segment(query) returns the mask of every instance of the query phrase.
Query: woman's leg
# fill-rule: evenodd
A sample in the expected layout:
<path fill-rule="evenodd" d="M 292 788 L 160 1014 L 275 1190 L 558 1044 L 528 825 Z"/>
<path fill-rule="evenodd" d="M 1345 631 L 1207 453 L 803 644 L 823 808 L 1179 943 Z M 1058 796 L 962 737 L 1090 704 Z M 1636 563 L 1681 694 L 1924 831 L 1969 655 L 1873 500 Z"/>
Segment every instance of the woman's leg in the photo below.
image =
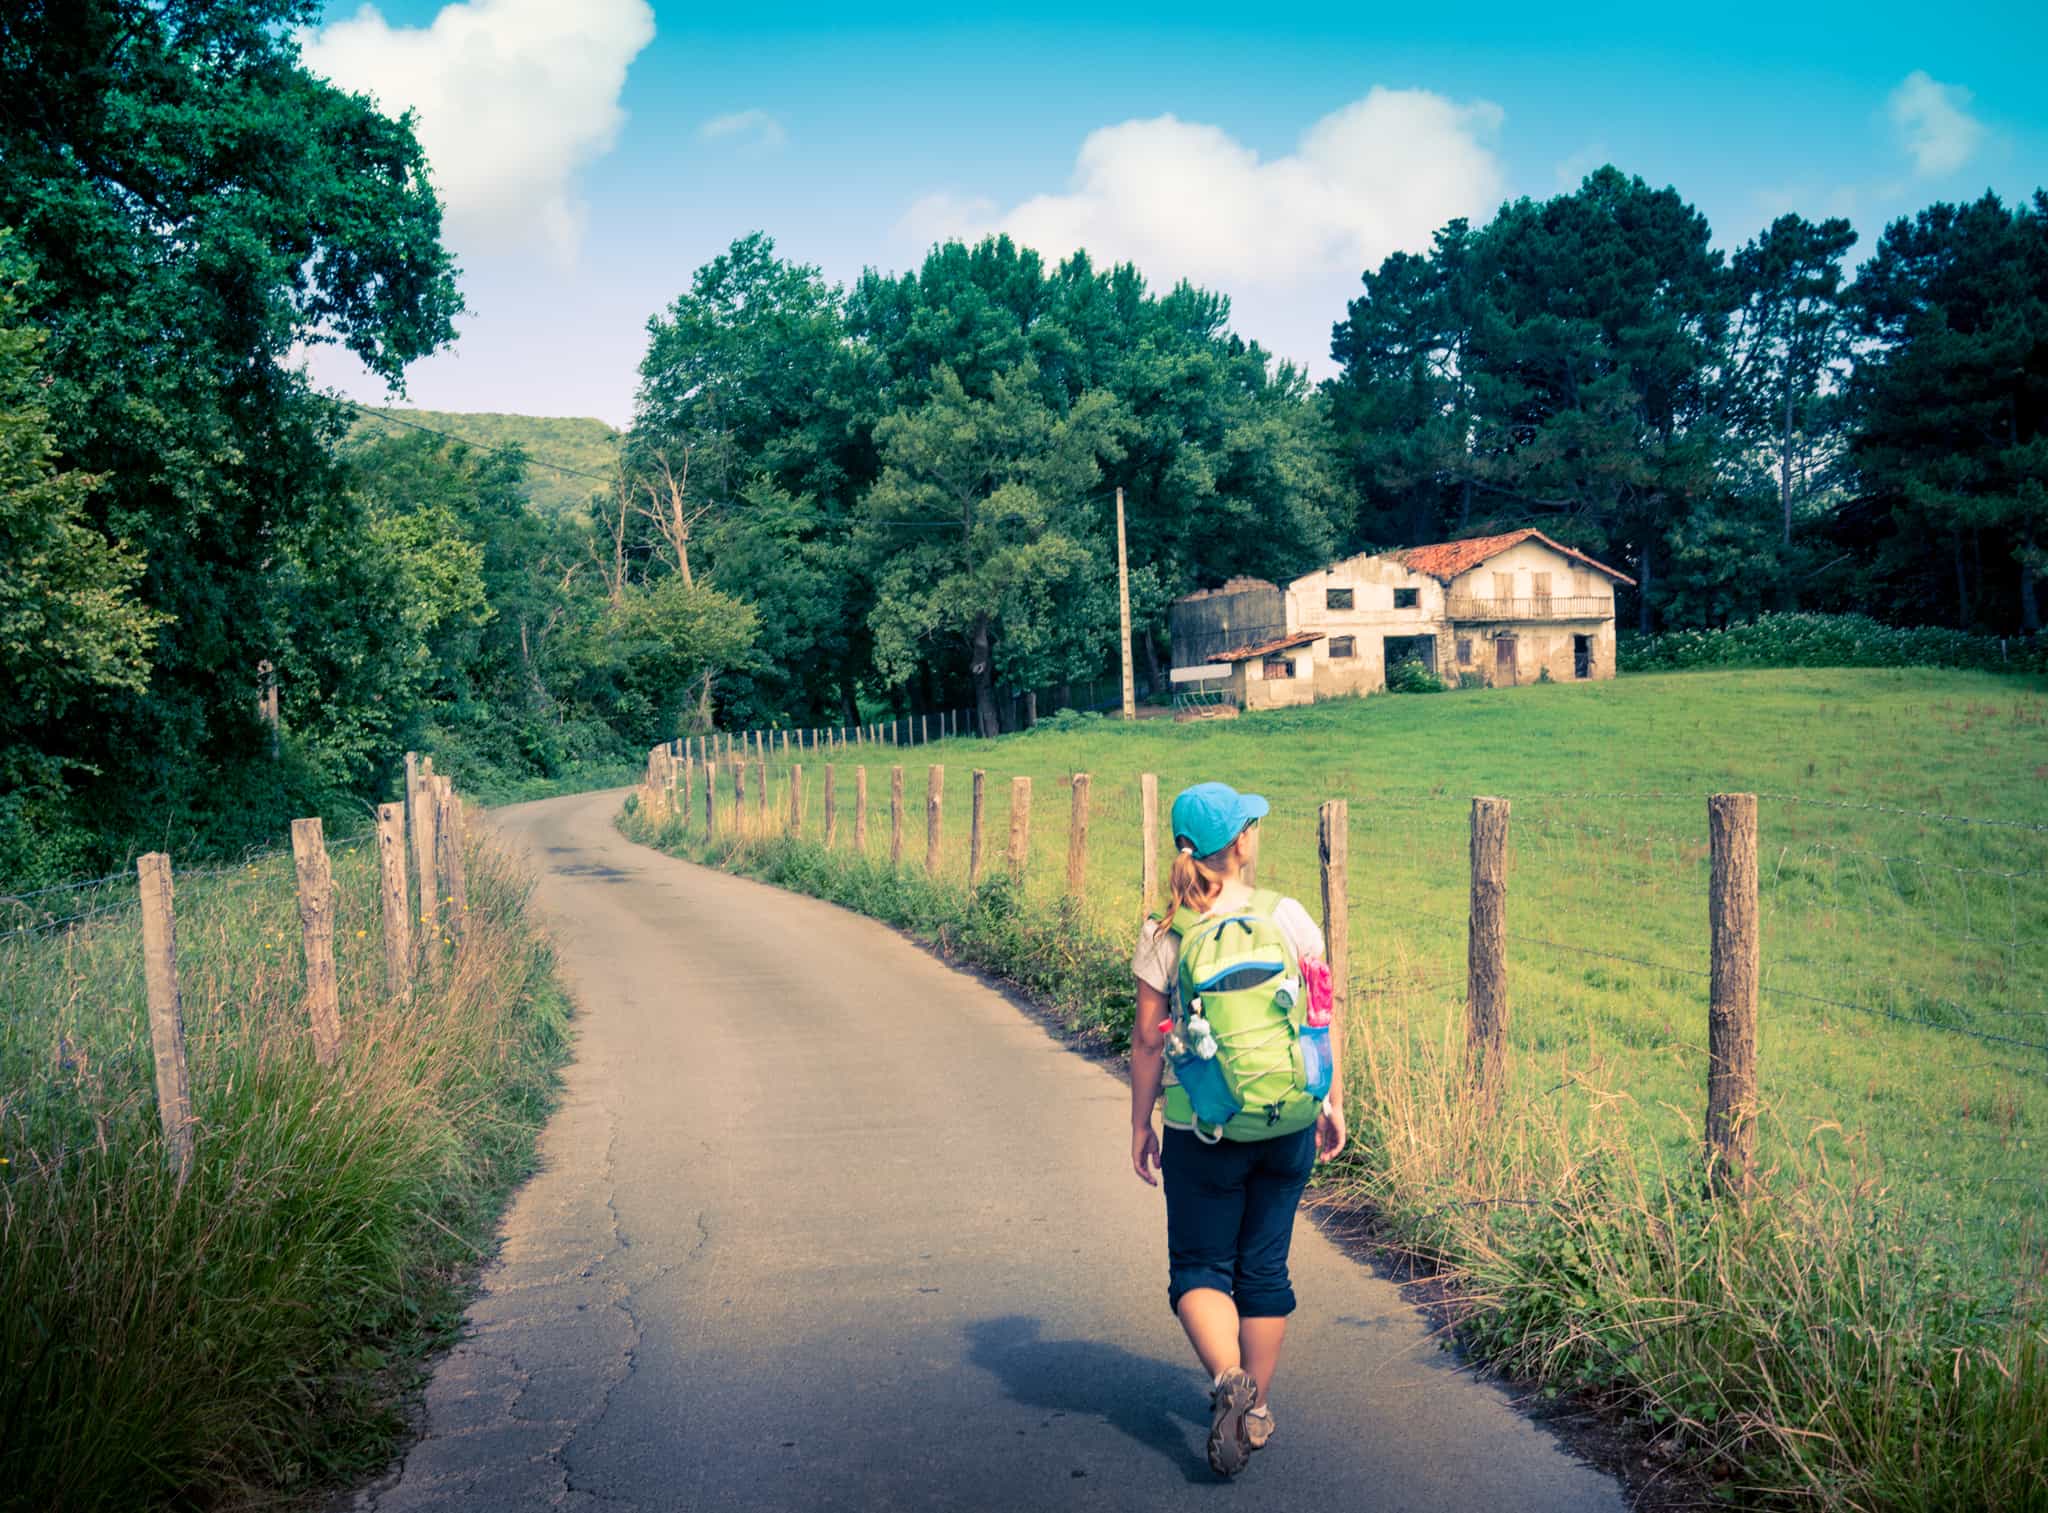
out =
<path fill-rule="evenodd" d="M 1245 1176 L 1252 1158 L 1242 1145 L 1228 1141 L 1206 1145 L 1184 1130 L 1166 1129 L 1162 1138 L 1162 1181 L 1166 1199 L 1170 1277 L 1169 1301 L 1211 1377 L 1241 1364 L 1239 1312 L 1232 1293 L 1246 1200 Z"/>
<path fill-rule="evenodd" d="M 1180 1297 L 1176 1310 L 1195 1352 L 1212 1378 L 1229 1369 L 1245 1365 L 1240 1348 L 1240 1319 L 1234 1302 L 1228 1294 L 1213 1288 L 1202 1287 L 1189 1290 Z"/>
<path fill-rule="evenodd" d="M 1287 1266 L 1296 1211 L 1315 1161 L 1313 1127 L 1298 1134 L 1256 1144 L 1258 1158 L 1248 1171 L 1233 1276 L 1233 1291 L 1240 1320 L 1238 1340 L 1241 1363 L 1258 1383 L 1260 1400 L 1264 1401 L 1277 1368 L 1288 1317 L 1296 1305 Z"/>
<path fill-rule="evenodd" d="M 1239 1321 L 1237 1341 L 1239 1362 L 1258 1384 L 1258 1401 L 1264 1402 L 1276 1371 L 1286 1328 L 1286 1317 L 1246 1317 Z"/>

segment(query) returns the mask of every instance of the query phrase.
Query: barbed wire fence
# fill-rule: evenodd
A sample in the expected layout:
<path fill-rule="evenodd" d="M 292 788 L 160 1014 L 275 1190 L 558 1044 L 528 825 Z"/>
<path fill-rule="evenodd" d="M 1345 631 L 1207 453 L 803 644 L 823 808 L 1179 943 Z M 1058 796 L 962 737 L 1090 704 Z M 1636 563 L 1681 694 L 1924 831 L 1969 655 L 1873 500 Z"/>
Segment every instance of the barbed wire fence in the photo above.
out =
<path fill-rule="evenodd" d="M 1891 1180 L 2011 1193 L 2048 1187 L 2041 1151 L 2048 1128 L 2048 823 L 1781 792 L 1757 795 L 1755 887 L 1759 1072 L 1748 1117 L 1842 1133 L 1841 1147 Z M 1693 1107 L 1715 1059 L 1706 1013 L 1715 981 L 1707 914 L 1715 864 L 1706 793 L 1671 788 L 1512 789 L 1505 878 L 1509 1042 L 1556 1086 L 1622 1085 L 1647 1107 Z M 1434 1035 L 1469 1006 L 1471 921 L 1465 860 L 1470 799 L 1446 784 L 1393 786 L 1341 769 L 1316 781 L 1350 800 L 1350 989 L 1360 1001 L 1402 1005 Z M 823 843 L 822 766 L 834 766 L 839 849 L 850 846 L 853 766 L 867 765 L 871 807 L 866 856 L 885 865 L 890 855 L 890 768 L 904 769 L 903 868 L 924 862 L 929 771 L 955 753 L 942 745 L 927 753 L 827 749 L 809 757 L 803 838 Z M 1027 900 L 1064 894 L 1073 871 L 1072 772 L 1004 766 L 984 773 L 980 878 L 1005 869 L 1012 778 L 1028 778 L 1031 806 L 1023 838 Z M 1137 927 L 1146 818 L 1141 775 L 1118 773 L 1089 783 L 1080 874 L 1085 901 L 1112 929 Z M 1319 892 L 1313 806 L 1281 800 L 1263 824 L 1256 881 L 1310 900 Z M 940 783 L 938 877 L 968 883 L 972 767 Z M 1173 852 L 1162 814 L 1151 816 L 1152 878 L 1160 889 Z M 1197 780 L 1193 765 L 1152 775 L 1159 796 Z M 772 814 L 786 814 L 787 770 L 771 762 Z"/>

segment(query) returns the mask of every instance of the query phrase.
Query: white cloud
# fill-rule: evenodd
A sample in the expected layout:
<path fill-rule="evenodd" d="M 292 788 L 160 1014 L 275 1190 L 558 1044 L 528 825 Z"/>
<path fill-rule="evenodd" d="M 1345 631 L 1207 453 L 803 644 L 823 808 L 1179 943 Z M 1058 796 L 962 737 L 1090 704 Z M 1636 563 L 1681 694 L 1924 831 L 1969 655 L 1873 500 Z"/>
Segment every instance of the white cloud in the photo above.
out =
<path fill-rule="evenodd" d="M 369 3 L 350 16 L 300 34 L 306 65 L 345 88 L 371 95 L 386 112 L 418 111 L 417 129 L 445 209 L 450 243 L 458 248 L 536 245 L 558 264 L 575 261 L 588 211 L 574 190 L 577 170 L 610 149 L 626 116 L 618 102 L 628 66 L 654 35 L 654 15 L 646 0 L 465 0 L 445 5 L 426 27 L 393 26 Z"/>
<path fill-rule="evenodd" d="M 1134 261 L 1156 286 L 1187 277 L 1232 296 L 1236 329 L 1324 372 L 1330 327 L 1356 292 L 1359 274 L 1395 250 L 1426 250 L 1436 229 L 1456 215 L 1483 218 L 1498 206 L 1504 179 L 1490 144 L 1504 113 L 1489 102 L 1458 103 L 1430 91 L 1377 88 L 1312 124 L 1290 154 L 1266 159 L 1221 128 L 1168 115 L 1099 128 L 1083 141 L 1068 192 L 1032 197 L 1005 212 L 987 199 L 939 192 L 919 199 L 899 222 L 899 233 L 925 241 L 1001 230 L 1053 259 L 1084 246 L 1098 262 Z"/>
<path fill-rule="evenodd" d="M 1913 158 L 1915 173 L 1924 178 L 1954 173 L 1970 159 L 1983 139 L 1984 126 L 1966 111 L 1972 96 L 1968 89 L 1935 81 L 1924 70 L 1915 70 L 1890 95 L 1887 109 L 1900 143 Z"/>
<path fill-rule="evenodd" d="M 786 141 L 786 130 L 779 119 L 765 110 L 754 108 L 719 116 L 706 121 L 696 131 L 700 139 L 709 140 L 731 137 L 746 138 L 749 145 L 766 148 L 780 148 Z"/>

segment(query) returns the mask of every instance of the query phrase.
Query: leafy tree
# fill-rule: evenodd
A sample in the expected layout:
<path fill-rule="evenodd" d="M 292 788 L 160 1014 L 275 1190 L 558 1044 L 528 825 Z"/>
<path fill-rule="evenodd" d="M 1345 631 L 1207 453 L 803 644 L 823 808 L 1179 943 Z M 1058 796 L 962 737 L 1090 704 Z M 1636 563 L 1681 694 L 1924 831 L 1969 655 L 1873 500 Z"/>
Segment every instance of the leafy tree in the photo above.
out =
<path fill-rule="evenodd" d="M 1868 548 L 1872 572 L 1887 585 L 1895 614 L 1930 613 L 1945 599 L 1959 627 L 2040 628 L 2037 584 L 2048 545 L 2048 192 L 2037 191 L 2031 202 L 2010 210 L 1993 194 L 1964 205 L 1937 204 L 1889 226 L 1851 291 L 1856 332 L 1864 344 L 1849 390 L 1857 425 L 1851 453 L 1866 500 L 1889 517 Z M 1989 571 L 2003 558 L 2002 585 Z"/>
<path fill-rule="evenodd" d="M 892 681 L 907 682 L 935 648 L 963 647 L 968 658 L 981 730 L 996 732 L 995 679 L 1030 687 L 1093 669 L 1117 619 L 1113 565 L 1105 566 L 1079 521 L 1099 481 L 1098 456 L 1114 448 L 1114 400 L 1094 390 L 1062 415 L 1043 401 L 1036 367 L 1027 361 L 1011 372 L 993 374 L 987 399 L 974 397 L 949 367 L 936 370 L 929 400 L 886 416 L 876 428 L 883 472 L 862 503 L 862 535 L 876 565 L 877 600 L 871 614 L 878 669 Z"/>
<path fill-rule="evenodd" d="M 874 474 L 866 424 L 852 418 L 874 404 L 864 384 L 850 376 L 841 296 L 813 267 L 780 259 L 766 234 L 741 237 L 694 275 L 690 290 L 651 321 L 624 484 L 634 504 L 633 531 L 650 573 L 677 572 L 687 583 L 699 575 L 759 606 L 769 639 L 764 651 L 725 677 L 725 702 L 736 721 L 809 721 L 827 714 L 854 720 L 854 685 L 867 651 L 858 600 L 857 565 L 845 551 L 853 499 Z"/>
<path fill-rule="evenodd" d="M 1848 221 L 1836 217 L 1817 224 L 1787 213 L 1735 254 L 1732 269 L 1738 300 L 1729 336 L 1722 408 L 1747 443 L 1744 453 L 1774 459 L 1784 548 L 1793 544 L 1795 500 L 1811 496 L 1834 463 L 1842 436 L 1840 406 L 1832 401 L 1849 356 L 1848 327 L 1842 306 L 1843 260 L 1857 238 Z"/>
<path fill-rule="evenodd" d="M 38 881 L 62 875 L 87 860 L 68 807 L 69 791 L 63 743 L 53 738 L 74 708 L 110 691 L 141 694 L 150 680 L 150 652 L 164 617 L 140 604 L 135 592 L 143 561 L 125 542 L 110 542 L 86 519 L 85 504 L 100 480 L 59 466 L 36 366 L 45 335 L 18 316 L 20 274 L 10 266 L 8 239 L 0 234 L 0 794 L 0 876 Z"/>
<path fill-rule="evenodd" d="M 460 302 L 439 236 L 440 216 L 411 127 L 308 75 L 295 54 L 293 30 L 318 16 L 316 0 L 81 0 L 64 6 L 9 6 L 0 20 L 0 220 L 14 227 L 35 271 L 23 294 L 24 313 L 48 330 L 45 401 L 62 462 L 106 480 L 83 504 L 95 528 L 145 557 L 142 599 L 166 619 L 147 699 L 135 688 L 104 689 L 93 719 L 66 722 L 56 755 L 90 777 L 89 807 L 108 831 L 183 845 L 243 822 L 274 838 L 284 813 L 249 813 L 249 796 L 275 790 L 267 738 L 253 716 L 258 661 L 292 662 L 293 650 L 272 639 L 285 627 L 317 635 L 302 606 L 284 603 L 286 538 L 342 540 L 348 510 L 328 448 L 340 421 L 292 361 L 301 345 L 338 341 L 395 386 L 408 362 L 450 340 Z M 287 706 L 319 691 L 285 687 Z"/>

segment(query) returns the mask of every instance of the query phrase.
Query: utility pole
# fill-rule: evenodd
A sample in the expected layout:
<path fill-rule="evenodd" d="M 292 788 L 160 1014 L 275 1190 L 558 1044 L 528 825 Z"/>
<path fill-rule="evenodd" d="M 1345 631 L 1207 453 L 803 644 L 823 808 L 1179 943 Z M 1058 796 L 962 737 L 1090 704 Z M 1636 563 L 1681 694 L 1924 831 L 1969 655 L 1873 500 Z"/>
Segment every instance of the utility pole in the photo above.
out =
<path fill-rule="evenodd" d="M 1136 713 L 1133 670 L 1131 661 L 1132 639 L 1124 501 L 1124 490 L 1120 485 L 1116 490 L 1117 534 L 1120 610 L 1120 649 L 1122 676 L 1122 713 L 1125 721 L 1135 721 Z"/>

